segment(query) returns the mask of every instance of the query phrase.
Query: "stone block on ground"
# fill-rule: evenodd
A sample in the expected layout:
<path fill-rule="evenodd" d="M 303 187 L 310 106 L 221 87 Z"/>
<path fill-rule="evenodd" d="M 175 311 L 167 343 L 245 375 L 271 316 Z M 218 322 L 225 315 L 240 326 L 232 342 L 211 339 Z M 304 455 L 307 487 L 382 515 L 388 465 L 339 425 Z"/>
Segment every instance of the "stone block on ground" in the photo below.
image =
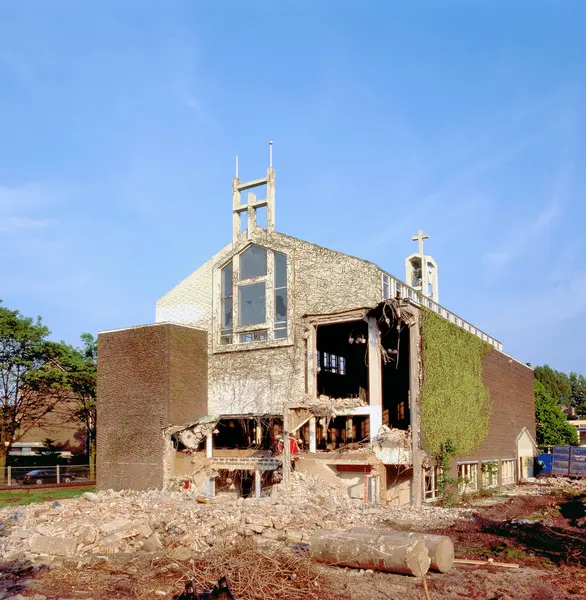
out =
<path fill-rule="evenodd" d="M 43 536 L 35 536 L 30 539 L 30 549 L 32 553 L 39 554 L 45 554 L 61 556 L 67 556 L 72 555 L 76 552 L 77 543 L 75 538 L 62 538 Z"/>
<path fill-rule="evenodd" d="M 100 528 L 101 533 L 105 535 L 109 535 L 129 528 L 132 524 L 128 519 L 122 518 L 118 518 L 107 523 L 103 524 Z"/>

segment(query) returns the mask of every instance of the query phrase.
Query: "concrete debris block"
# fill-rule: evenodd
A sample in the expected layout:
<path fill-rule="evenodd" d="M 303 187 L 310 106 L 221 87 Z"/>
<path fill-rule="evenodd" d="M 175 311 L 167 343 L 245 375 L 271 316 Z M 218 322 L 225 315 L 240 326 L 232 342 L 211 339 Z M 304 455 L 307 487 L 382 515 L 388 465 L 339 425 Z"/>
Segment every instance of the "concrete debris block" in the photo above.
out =
<path fill-rule="evenodd" d="M 45 554 L 61 556 L 67 556 L 72 555 L 76 552 L 77 543 L 75 538 L 62 538 L 43 536 L 35 536 L 30 538 L 30 552 L 37 554 Z"/>
<path fill-rule="evenodd" d="M 91 492 L 87 492 L 83 494 L 82 493 L 82 498 L 90 502 L 96 503 L 101 502 L 101 499 L 99 495 L 95 493 Z"/>
<path fill-rule="evenodd" d="M 269 517 L 264 517 L 261 515 L 256 515 L 252 516 L 246 516 L 246 524 L 258 526 L 265 528 L 273 528 L 273 520 Z"/>
<path fill-rule="evenodd" d="M 83 525 L 78 531 L 77 536 L 77 542 L 85 545 L 93 544 L 96 540 L 98 533 L 95 527 L 88 525 Z"/>
<path fill-rule="evenodd" d="M 16 538 L 27 539 L 31 536 L 31 531 L 24 529 L 17 529 L 12 531 L 12 536 Z"/>
<path fill-rule="evenodd" d="M 261 534 L 265 532 L 266 530 L 265 526 L 253 524 L 249 524 L 247 529 L 249 529 L 255 533 Z"/>
<path fill-rule="evenodd" d="M 148 538 L 144 540 L 142 548 L 145 551 L 150 552 L 154 552 L 158 550 L 162 549 L 163 545 L 159 535 L 156 533 L 152 533 Z"/>
<path fill-rule="evenodd" d="M 141 538 L 146 538 L 150 537 L 153 533 L 153 531 L 149 525 L 147 524 L 141 524 L 138 528 L 138 536 Z"/>
<path fill-rule="evenodd" d="M 291 543 L 300 543 L 303 541 L 304 535 L 303 531 L 290 530 L 286 532 L 286 542 Z"/>
<path fill-rule="evenodd" d="M 100 528 L 101 533 L 105 535 L 109 535 L 128 528 L 133 524 L 128 519 L 122 518 L 118 518 L 102 525 Z"/>

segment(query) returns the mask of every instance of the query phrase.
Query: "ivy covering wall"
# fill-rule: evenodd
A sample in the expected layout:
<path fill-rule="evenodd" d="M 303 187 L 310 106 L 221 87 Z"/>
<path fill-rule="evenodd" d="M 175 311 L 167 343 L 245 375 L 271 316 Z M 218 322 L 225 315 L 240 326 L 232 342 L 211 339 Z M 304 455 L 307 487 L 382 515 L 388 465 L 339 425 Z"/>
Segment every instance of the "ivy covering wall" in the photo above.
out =
<path fill-rule="evenodd" d="M 483 384 L 482 369 L 483 357 L 492 350 L 489 344 L 429 310 L 424 308 L 421 313 L 421 327 L 423 374 L 421 398 L 422 444 L 424 450 L 431 455 L 440 456 L 448 450 L 452 456 L 463 456 L 473 453 L 487 436 L 492 405 L 489 393 Z"/>

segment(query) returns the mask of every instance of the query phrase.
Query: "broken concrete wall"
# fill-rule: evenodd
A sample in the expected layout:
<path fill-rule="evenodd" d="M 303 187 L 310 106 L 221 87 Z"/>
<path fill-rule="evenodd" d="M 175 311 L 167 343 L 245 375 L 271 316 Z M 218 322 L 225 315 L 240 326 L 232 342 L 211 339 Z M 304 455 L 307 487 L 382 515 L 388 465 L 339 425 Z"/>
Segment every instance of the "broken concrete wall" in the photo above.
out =
<path fill-rule="evenodd" d="M 168 460 L 169 444 L 162 431 L 171 424 L 207 414 L 207 332 L 195 328 L 169 324 L 160 324 L 103 333 L 99 334 L 97 441 L 97 484 L 99 489 L 145 489 L 163 486 L 165 475 L 165 464 Z"/>

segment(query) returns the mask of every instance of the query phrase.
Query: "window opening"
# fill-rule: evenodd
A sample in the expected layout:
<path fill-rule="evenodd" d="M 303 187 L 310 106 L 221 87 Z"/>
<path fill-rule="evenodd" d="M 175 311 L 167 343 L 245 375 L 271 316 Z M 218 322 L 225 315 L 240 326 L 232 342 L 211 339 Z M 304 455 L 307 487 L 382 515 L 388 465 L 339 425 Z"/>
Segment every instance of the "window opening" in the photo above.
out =
<path fill-rule="evenodd" d="M 499 466 L 497 461 L 486 461 L 482 463 L 482 487 L 487 488 L 496 487 L 498 484 L 498 476 Z"/>
<path fill-rule="evenodd" d="M 221 270 L 220 344 L 246 343 L 284 339 L 291 333 L 287 319 L 288 307 L 288 296 L 287 255 L 256 245 L 250 245 Z M 271 278 L 267 277 L 269 259 L 274 259 L 274 268 Z M 272 301 L 274 306 L 267 313 L 267 304 Z M 248 328 L 254 328 L 254 331 L 247 331 Z"/>
<path fill-rule="evenodd" d="M 506 485 L 515 483 L 515 463 L 513 459 L 508 459 L 501 462 L 501 476 L 502 484 Z"/>
<path fill-rule="evenodd" d="M 478 487 L 478 463 L 465 463 L 458 465 L 459 491 L 461 493 L 477 491 Z"/>
<path fill-rule="evenodd" d="M 318 358 L 320 369 L 331 373 L 335 373 L 341 375 L 346 375 L 346 358 L 342 356 L 339 356 L 325 352 L 318 352 Z"/>
<path fill-rule="evenodd" d="M 241 253 L 239 257 L 239 274 L 240 280 L 242 280 L 264 276 L 267 274 L 267 251 L 264 247 L 256 245 L 252 245 Z"/>
<path fill-rule="evenodd" d="M 389 298 L 390 296 L 390 278 L 387 274 L 382 274 L 382 299 L 385 300 Z"/>
<path fill-rule="evenodd" d="M 287 337 L 287 257 L 284 253 L 274 252 L 274 271 L 275 307 L 274 324 L 275 322 L 274 332 L 275 338 L 279 339 Z"/>
<path fill-rule="evenodd" d="M 233 274 L 232 261 L 221 270 L 221 332 L 220 343 L 224 345 L 232 343 L 233 313 Z"/>
<path fill-rule="evenodd" d="M 239 326 L 245 326 L 256 325 L 264 323 L 266 319 L 265 292 L 265 282 L 251 284 L 239 286 Z"/>
<path fill-rule="evenodd" d="M 425 499 L 429 501 L 436 500 L 439 496 L 439 489 L 440 469 L 438 466 L 434 466 L 424 471 L 425 487 Z"/>
<path fill-rule="evenodd" d="M 267 341 L 267 330 L 260 330 L 257 331 L 240 334 L 240 342 L 244 343 L 248 343 L 260 341 Z"/>

